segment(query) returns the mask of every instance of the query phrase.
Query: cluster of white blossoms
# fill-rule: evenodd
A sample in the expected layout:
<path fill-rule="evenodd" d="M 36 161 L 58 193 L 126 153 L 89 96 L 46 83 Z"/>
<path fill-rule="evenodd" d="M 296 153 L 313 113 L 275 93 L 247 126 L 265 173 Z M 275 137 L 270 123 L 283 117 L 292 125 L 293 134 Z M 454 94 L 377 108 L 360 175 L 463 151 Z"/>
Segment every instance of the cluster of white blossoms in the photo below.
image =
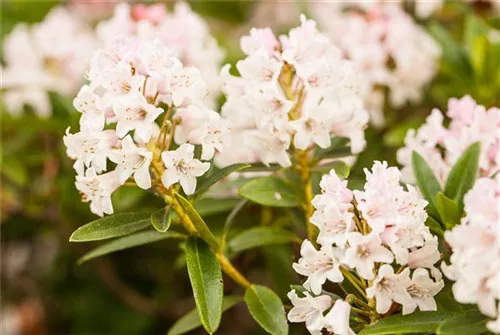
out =
<path fill-rule="evenodd" d="M 399 6 L 393 3 L 380 3 L 374 2 L 358 3 L 354 6 L 350 3 L 325 3 L 321 2 L 312 6 L 313 12 L 319 23 L 323 27 L 334 43 L 342 52 L 344 57 L 353 61 L 363 73 L 367 81 L 363 94 L 372 124 L 379 126 L 385 123 L 383 112 L 385 101 L 386 90 L 388 90 L 389 102 L 391 106 L 397 108 L 409 102 L 420 102 L 425 87 L 435 76 L 438 68 L 441 51 L 439 46 L 429 34 L 421 27 Z"/>
<path fill-rule="evenodd" d="M 460 99 L 452 98 L 448 101 L 448 110 L 446 115 L 450 120 L 449 125 L 445 127 L 445 117 L 441 111 L 434 109 L 427 119 L 424 125 L 417 130 L 411 129 L 407 134 L 405 140 L 405 147 L 398 151 L 398 162 L 403 165 L 403 180 L 414 184 L 414 178 L 411 166 L 412 152 L 416 151 L 423 157 L 434 172 L 438 180 L 443 184 L 447 177 L 451 168 L 463 152 L 473 143 L 478 141 L 482 144 L 479 165 L 479 175 L 485 177 L 491 176 L 500 170 L 500 109 L 495 107 L 487 109 L 483 106 L 479 105 L 468 95 Z"/>
<path fill-rule="evenodd" d="M 325 317 L 323 313 L 331 306 L 331 298 L 322 294 L 323 285 L 328 281 L 335 283 L 354 280 L 361 289 L 366 300 L 365 305 L 374 298 L 376 313 L 381 315 L 394 310 L 395 306 L 401 305 L 403 314 L 413 313 L 417 308 L 423 311 L 436 310 L 435 296 L 442 288 L 444 284 L 441 273 L 434 265 L 440 260 L 437 238 L 431 234 L 425 223 L 428 215 L 424 209 L 427 203 L 410 184 L 406 189 L 400 184 L 400 171 L 395 167 L 387 167 L 387 163 L 375 162 L 372 171 L 365 170 L 367 181 L 362 191 L 350 191 L 347 187 L 347 181 L 341 181 L 333 170 L 322 178 L 320 185 L 323 192 L 314 198 L 312 203 L 316 210 L 310 220 L 319 230 L 317 241 L 319 249 L 315 248 L 309 240 L 304 241 L 301 248 L 301 258 L 293 266 L 296 272 L 307 277 L 303 287 L 311 293 L 300 299 L 293 290 L 289 295 L 295 307 L 289 312 L 288 317 L 291 322 L 305 322 L 310 333 L 317 333 L 325 328 L 336 334 L 351 334 L 349 327 L 349 304 L 338 299 L 332 309 Z"/>
<path fill-rule="evenodd" d="M 477 304 L 482 313 L 496 320 L 486 323 L 489 330 L 495 333 L 500 333 L 500 201 L 500 175 L 497 174 L 496 178 L 481 178 L 476 181 L 474 187 L 464 196 L 464 202 L 466 215 L 462 220 L 461 224 L 446 232 L 445 237 L 447 243 L 451 249 L 450 265 L 443 264 L 442 269 L 445 275 L 452 280 L 456 281 L 452 287 L 454 296 L 458 302 L 470 304 Z"/>
<path fill-rule="evenodd" d="M 108 48 L 97 51 L 92 59 L 88 74 L 89 84 L 82 87 L 74 101 L 74 106 L 81 114 L 80 131 L 74 134 L 67 133 L 64 139 L 68 156 L 75 160 L 74 167 L 77 173 L 76 186 L 85 201 L 89 201 L 93 213 L 100 215 L 113 213 L 111 194 L 121 185 L 133 178 L 140 188 L 149 189 L 152 185 L 150 171 L 167 188 L 179 182 L 186 194 L 192 194 L 196 186 L 196 179 L 209 169 L 210 164 L 194 158 L 194 145 L 202 145 L 201 160 L 210 160 L 216 151 L 222 148 L 225 126 L 218 113 L 208 108 L 203 101 L 207 93 L 207 88 L 198 69 L 184 66 L 175 56 L 175 51 L 168 48 L 159 40 L 150 40 L 133 37 L 123 37 L 110 44 Z M 161 114 L 164 114 L 161 128 L 157 122 Z M 161 103 L 167 105 L 167 111 L 157 106 Z M 180 147 L 170 150 L 174 142 Z M 111 170 L 108 159 L 115 164 Z"/>
<path fill-rule="evenodd" d="M 305 150 L 316 144 L 324 149 L 330 146 L 331 136 L 350 137 L 352 153 L 357 153 L 365 147 L 364 132 L 368 118 L 360 93 L 362 79 L 355 70 L 350 61 L 342 59 L 340 52 L 325 35 L 318 32 L 315 22 L 302 16 L 300 26 L 291 30 L 288 35 L 280 36 L 279 41 L 270 29 L 252 29 L 249 35 L 241 38 L 241 47 L 247 57 L 237 63 L 236 67 L 239 72 L 239 78 L 229 74 L 230 66 L 226 65 L 222 70 L 223 82 L 223 90 L 227 98 L 221 112 L 222 117 L 227 120 L 230 131 L 224 154 L 216 156 L 216 162 L 220 165 L 226 165 L 238 162 L 261 162 L 265 164 L 277 163 L 284 167 L 292 165 L 288 151 L 292 144 L 296 149 Z"/>
<path fill-rule="evenodd" d="M 119 35 L 134 36 L 151 39 L 159 39 L 174 52 L 174 56 L 180 59 L 184 65 L 198 68 L 208 86 L 209 94 L 206 98 L 206 102 L 213 108 L 220 93 L 220 81 L 219 72 L 224 53 L 210 33 L 208 25 L 200 16 L 193 12 L 186 2 L 177 2 L 172 12 L 168 12 L 165 4 L 156 4 L 148 6 L 143 4 L 131 5 L 127 3 L 119 3 L 115 7 L 113 16 L 108 20 L 100 22 L 96 28 L 98 39 L 107 44 L 112 43 Z"/>
<path fill-rule="evenodd" d="M 92 33 L 89 27 L 75 15 L 63 7 L 59 5 L 50 11 L 42 22 L 29 26 L 25 24 L 18 24 L 9 35 L 5 37 L 3 48 L 5 65 L 2 69 L 2 76 L 1 87 L 3 91 L 2 96 L 9 112 L 15 115 L 21 115 L 24 105 L 30 105 L 36 114 L 42 117 L 48 117 L 53 113 L 48 92 L 57 92 L 67 95 L 74 95 L 80 86 L 90 58 L 95 49 L 95 45 Z"/>

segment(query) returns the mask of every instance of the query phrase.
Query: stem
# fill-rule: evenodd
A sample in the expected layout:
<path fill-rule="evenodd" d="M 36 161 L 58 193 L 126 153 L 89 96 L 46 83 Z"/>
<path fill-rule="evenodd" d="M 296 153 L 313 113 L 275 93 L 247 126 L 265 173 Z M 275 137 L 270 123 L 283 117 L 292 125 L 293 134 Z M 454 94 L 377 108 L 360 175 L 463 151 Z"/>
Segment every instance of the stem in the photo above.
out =
<path fill-rule="evenodd" d="M 296 155 L 297 163 L 297 169 L 300 175 L 302 182 L 304 186 L 304 199 L 303 208 L 305 216 L 308 234 L 308 238 L 314 246 L 318 246 L 316 241 L 318 233 L 318 228 L 309 221 L 314 212 L 314 209 L 312 205 L 312 200 L 314 196 L 312 189 L 311 180 L 311 176 L 310 163 L 309 159 L 308 152 L 304 150 L 305 151 L 298 151 Z"/>
<path fill-rule="evenodd" d="M 240 273 L 224 255 L 220 252 L 216 254 L 217 258 L 222 269 L 226 274 L 242 287 L 247 288 L 251 286 L 252 284 Z"/>
<path fill-rule="evenodd" d="M 346 269 L 342 267 L 340 267 L 340 269 L 345 278 L 349 281 L 364 298 L 368 300 L 366 294 L 365 290 L 360 286 L 361 282 L 360 282 Z"/>

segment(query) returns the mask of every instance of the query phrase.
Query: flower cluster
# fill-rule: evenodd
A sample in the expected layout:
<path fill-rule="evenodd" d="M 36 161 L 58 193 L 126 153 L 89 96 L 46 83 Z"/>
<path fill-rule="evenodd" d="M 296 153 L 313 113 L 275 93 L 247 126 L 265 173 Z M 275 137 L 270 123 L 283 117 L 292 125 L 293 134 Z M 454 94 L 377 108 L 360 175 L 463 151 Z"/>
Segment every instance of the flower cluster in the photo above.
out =
<path fill-rule="evenodd" d="M 445 233 L 445 239 L 451 249 L 450 265 L 443 264 L 442 269 L 445 275 L 452 280 L 456 281 L 453 286 L 453 293 L 456 300 L 462 303 L 476 303 L 482 313 L 497 320 L 486 323 L 488 327 L 493 333 L 500 333 L 500 196 L 500 178 L 497 174 L 496 179 L 484 178 L 477 179 L 474 186 L 465 196 L 464 200 L 466 216 L 462 219 L 462 223 Z"/>
<path fill-rule="evenodd" d="M 232 76 L 229 72 L 231 66 L 227 65 L 222 69 L 223 89 L 227 99 L 221 110 L 222 117 L 227 120 L 230 133 L 225 154 L 216 156 L 218 165 L 226 165 L 236 162 L 261 162 L 265 164 L 277 163 L 285 167 L 291 165 L 288 149 L 293 145 L 296 149 L 304 150 L 316 144 L 323 148 L 329 147 L 332 136 L 350 137 L 352 150 L 355 154 L 364 148 L 364 130 L 368 118 L 360 94 L 361 79 L 349 61 L 343 60 L 338 49 L 334 47 L 327 37 L 318 32 L 315 22 L 302 16 L 300 25 L 278 40 L 270 29 L 252 29 L 249 35 L 241 38 L 241 47 L 247 57 L 236 64 L 240 77 Z"/>
<path fill-rule="evenodd" d="M 42 117 L 50 117 L 52 109 L 48 92 L 56 92 L 66 95 L 75 94 L 81 84 L 83 76 L 88 66 L 88 62 L 95 49 L 95 42 L 90 28 L 76 16 L 63 7 L 54 7 L 47 15 L 43 21 L 32 26 L 24 24 L 18 24 L 10 34 L 6 36 L 4 43 L 4 58 L 6 66 L 2 70 L 2 81 L 1 85 L 4 90 L 3 97 L 10 113 L 17 115 L 22 113 L 24 105 L 30 105 L 36 114 Z"/>
<path fill-rule="evenodd" d="M 207 92 L 206 85 L 196 68 L 186 67 L 174 56 L 175 52 L 167 47 L 160 41 L 130 37 L 117 39 L 109 48 L 98 50 L 92 59 L 88 77 L 90 83 L 82 87 L 74 101 L 74 106 L 81 113 L 80 132 L 73 134 L 67 133 L 64 139 L 68 156 L 75 160 L 74 167 L 77 173 L 76 186 L 85 201 L 89 201 L 93 213 L 100 215 L 113 213 L 111 194 L 132 177 L 140 188 L 149 189 L 152 185 L 150 171 L 155 175 L 155 181 L 167 188 L 179 182 L 186 194 L 192 194 L 196 186 L 196 179 L 209 169 L 210 164 L 194 158 L 194 145 L 202 145 L 202 160 L 210 160 L 222 144 L 225 128 L 217 113 L 204 105 L 203 100 Z M 161 114 L 165 114 L 161 127 L 156 122 Z M 108 159 L 113 162 L 114 170 L 109 170 Z M 180 146 L 175 150 L 169 150 L 174 143 Z M 168 106 L 167 114 L 159 104 Z"/>
<path fill-rule="evenodd" d="M 343 8 L 350 5 L 335 3 L 328 4 L 318 3 L 313 9 L 319 22 L 326 30 L 346 58 L 351 60 L 360 68 L 368 82 L 364 91 L 364 99 L 372 122 L 376 125 L 384 125 L 383 112 L 386 88 L 389 92 L 389 101 L 392 106 L 397 108 L 408 102 L 417 102 L 421 100 L 424 87 L 432 80 L 436 73 L 439 61 L 440 51 L 439 45 L 419 26 L 414 22 L 411 16 L 404 12 L 402 8 L 393 4 L 370 3 L 360 3 L 353 7 Z"/>
<path fill-rule="evenodd" d="M 398 162 L 404 166 L 403 171 L 404 180 L 413 183 L 414 179 L 411 166 L 411 156 L 413 151 L 418 152 L 426 161 L 432 169 L 440 182 L 444 183 L 453 165 L 464 151 L 473 143 L 479 141 L 481 145 L 481 152 L 479 164 L 479 175 L 487 177 L 492 175 L 500 170 L 500 109 L 495 107 L 487 109 L 483 106 L 479 105 L 468 95 L 460 99 L 453 98 L 449 100 L 446 116 L 450 119 L 448 127 L 444 127 L 445 117 L 441 111 L 434 109 L 424 125 L 416 131 L 412 129 L 407 133 L 405 140 L 405 147 L 398 151 Z"/>
<path fill-rule="evenodd" d="M 327 281 L 338 283 L 348 280 L 356 287 L 363 298 L 356 298 L 351 304 L 357 308 L 372 306 L 376 309 L 368 312 L 380 315 L 395 311 L 397 304 L 402 305 L 402 314 L 413 313 L 417 308 L 421 310 L 436 310 L 436 304 L 433 297 L 441 290 L 444 284 L 441 273 L 434 265 L 440 260 L 437 238 L 432 235 L 425 223 L 427 215 L 424 209 L 427 204 L 419 195 L 416 189 L 409 185 L 404 189 L 400 184 L 400 171 L 394 167 L 387 167 L 387 163 L 375 162 L 372 171 L 365 170 L 367 181 L 362 191 L 350 191 L 347 187 L 347 181 L 341 181 L 333 170 L 322 178 L 320 185 L 323 192 L 314 198 L 312 203 L 316 210 L 310 220 L 319 230 L 317 241 L 319 249 L 315 248 L 309 239 L 304 241 L 301 248 L 301 258 L 294 265 L 295 272 L 308 277 L 303 286 L 310 294 L 298 300 L 294 292 L 290 292 L 290 297 L 295 306 L 289 313 L 289 321 L 294 322 L 304 322 L 311 333 L 320 331 L 324 328 L 333 329 L 335 334 L 349 334 L 349 308 L 345 303 L 337 301 L 333 307 L 343 311 L 322 315 L 331 305 L 331 301 L 321 294 L 323 286 Z M 358 301 L 365 298 L 365 302 Z"/>
<path fill-rule="evenodd" d="M 220 89 L 219 69 L 224 55 L 216 40 L 211 36 L 208 26 L 202 18 L 191 10 L 188 4 L 184 2 L 177 2 L 172 13 L 167 12 L 166 6 L 160 3 L 148 6 L 143 4 L 130 5 L 126 3 L 120 3 L 115 7 L 114 14 L 109 20 L 103 21 L 97 26 L 97 37 L 106 44 L 113 42 L 117 36 L 124 35 L 152 39 L 156 38 L 160 40 L 174 52 L 174 56 L 178 58 L 187 66 L 192 66 L 199 69 L 203 78 L 208 85 L 209 91 L 205 102 L 214 108 Z"/>

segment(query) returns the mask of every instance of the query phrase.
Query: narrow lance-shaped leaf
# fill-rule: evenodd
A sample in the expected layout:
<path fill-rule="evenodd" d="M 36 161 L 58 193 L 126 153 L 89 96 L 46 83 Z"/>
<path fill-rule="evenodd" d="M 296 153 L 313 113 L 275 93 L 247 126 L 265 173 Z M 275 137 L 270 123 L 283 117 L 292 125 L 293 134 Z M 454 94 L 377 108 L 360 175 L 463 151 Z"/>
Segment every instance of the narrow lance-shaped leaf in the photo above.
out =
<path fill-rule="evenodd" d="M 151 218 L 150 218 L 152 226 L 158 231 L 161 232 L 166 232 L 169 228 L 171 224 L 172 216 L 172 210 L 171 206 L 166 206 L 166 207 L 159 210 L 151 214 Z"/>
<path fill-rule="evenodd" d="M 431 216 L 437 218 L 438 216 L 435 197 L 438 192 L 441 192 L 441 187 L 435 175 L 432 170 L 424 159 L 415 151 L 413 151 L 412 156 L 412 168 L 416 181 L 418 187 L 422 193 L 424 197 L 428 202 L 427 210 Z"/>
<path fill-rule="evenodd" d="M 339 177 L 343 178 L 347 178 L 349 175 L 350 171 L 350 167 L 345 162 L 341 161 L 335 161 L 323 165 L 319 165 L 312 168 L 311 171 L 314 172 L 319 172 L 325 174 L 329 172 L 329 171 L 333 169 Z"/>
<path fill-rule="evenodd" d="M 441 323 L 448 318 L 454 315 L 452 312 L 431 311 L 429 312 L 416 312 L 405 316 L 401 315 L 390 316 L 379 321 L 373 325 L 369 326 L 361 331 L 358 335 L 386 335 L 403 334 L 426 333 L 433 333 Z"/>
<path fill-rule="evenodd" d="M 456 201 L 458 205 L 458 209 L 461 214 L 463 207 L 463 197 L 467 191 L 471 189 L 476 179 L 479 162 L 479 159 L 481 147 L 479 141 L 473 144 L 460 156 L 451 170 L 446 181 L 445 186 L 444 194 L 449 198 Z"/>
<path fill-rule="evenodd" d="M 293 207 L 300 206 L 301 202 L 300 198 L 295 190 L 290 186 L 280 179 L 272 177 L 262 177 L 250 181 L 244 185 L 239 190 L 239 194 L 245 198 L 262 205 L 274 207 Z"/>
<path fill-rule="evenodd" d="M 300 239 L 292 232 L 278 227 L 262 226 L 257 226 L 244 231 L 233 238 L 229 241 L 228 245 L 231 251 L 235 253 L 252 248 L 275 244 L 282 244 L 289 243 L 294 241 L 300 243 Z"/>
<path fill-rule="evenodd" d="M 448 319 L 439 325 L 436 334 L 439 335 L 478 335 L 482 334 L 487 333 L 486 323 L 489 319 L 487 317 L 477 310 L 475 310 L 460 314 L 455 316 Z"/>
<path fill-rule="evenodd" d="M 460 223 L 460 215 L 456 201 L 450 199 L 441 193 L 436 194 L 436 203 L 438 212 L 445 227 L 448 230 L 452 228 L 456 225 Z"/>
<path fill-rule="evenodd" d="M 214 250 L 218 249 L 218 243 L 214 236 L 204 221 L 199 214 L 194 208 L 189 201 L 177 193 L 176 192 L 175 196 L 177 200 L 189 218 L 190 218 L 198 233 L 212 248 Z"/>
<path fill-rule="evenodd" d="M 101 245 L 89 252 L 79 259 L 78 263 L 80 264 L 87 261 L 107 254 L 151 243 L 170 238 L 174 238 L 179 239 L 186 238 L 186 236 L 180 233 L 171 231 L 164 233 L 160 233 L 156 231 L 150 230 L 148 231 L 139 232 L 118 238 Z"/>
<path fill-rule="evenodd" d="M 244 169 L 251 167 L 249 164 L 241 163 L 237 163 L 239 164 L 234 164 L 215 171 L 211 173 L 205 177 L 200 178 L 197 189 L 193 196 L 199 195 L 205 192 L 214 184 L 223 178 L 229 175 L 234 172 L 240 171 Z"/>
<path fill-rule="evenodd" d="M 82 242 L 106 239 L 130 234 L 143 229 L 150 225 L 150 213 L 121 213 L 109 216 L 91 222 L 78 228 L 70 237 L 70 242 Z"/>
<path fill-rule="evenodd" d="M 212 334 L 216 331 L 220 323 L 222 312 L 223 290 L 222 272 L 216 256 L 204 241 L 196 237 L 191 237 L 187 240 L 186 247 L 186 260 L 187 266 L 197 310 L 201 321 L 206 331 Z"/>
<path fill-rule="evenodd" d="M 258 285 L 252 285 L 246 290 L 245 297 L 245 301 L 252 316 L 257 323 L 267 332 L 274 335 L 284 335 L 288 334 L 288 325 L 283 305 L 277 294 L 267 287 Z"/>
<path fill-rule="evenodd" d="M 186 314 L 176 321 L 174 325 L 168 330 L 168 335 L 178 335 L 183 334 L 202 326 L 202 324 L 197 311 L 196 308 Z M 242 297 L 236 296 L 227 296 L 223 298 L 223 312 L 225 312 L 233 307 L 242 301 L 243 301 Z"/>

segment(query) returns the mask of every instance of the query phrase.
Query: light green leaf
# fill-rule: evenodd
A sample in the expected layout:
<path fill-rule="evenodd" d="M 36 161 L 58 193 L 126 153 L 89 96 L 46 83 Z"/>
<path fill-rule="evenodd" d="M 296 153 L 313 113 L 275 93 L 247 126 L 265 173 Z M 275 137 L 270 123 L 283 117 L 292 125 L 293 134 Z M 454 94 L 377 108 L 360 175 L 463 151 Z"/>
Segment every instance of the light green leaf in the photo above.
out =
<path fill-rule="evenodd" d="M 150 213 L 120 213 L 109 216 L 107 216 L 84 225 L 77 229 L 70 237 L 70 242 L 82 242 L 100 240 L 127 235 L 145 228 L 150 225 Z"/>
<path fill-rule="evenodd" d="M 191 237 L 187 240 L 186 247 L 186 262 L 196 304 L 196 308 L 201 321 L 206 331 L 212 334 L 216 331 L 220 324 L 222 312 L 223 290 L 222 272 L 216 256 L 204 241 L 196 237 Z"/>
<path fill-rule="evenodd" d="M 204 221 L 199 214 L 193 207 L 190 202 L 179 194 L 175 192 L 175 197 L 189 218 L 190 218 L 198 233 L 211 247 L 214 250 L 218 249 L 218 243 L 214 236 Z"/>
<path fill-rule="evenodd" d="M 412 169 L 415 176 L 417 185 L 424 197 L 428 202 L 427 211 L 434 217 L 438 217 L 437 209 L 436 204 L 436 194 L 441 191 L 441 187 L 435 175 L 432 170 L 424 159 L 415 151 L 413 151 L 412 156 Z"/>
<path fill-rule="evenodd" d="M 450 199 L 440 192 L 436 196 L 436 203 L 438 212 L 445 227 L 448 230 L 452 228 L 460 223 L 460 215 L 458 209 L 457 203 Z"/>
<path fill-rule="evenodd" d="M 231 251 L 235 253 L 243 251 L 252 248 L 275 244 L 286 244 L 294 241 L 300 244 L 300 239 L 292 232 L 278 227 L 264 226 L 258 226 L 244 231 L 233 238 L 229 241 L 228 245 Z"/>
<path fill-rule="evenodd" d="M 407 315 L 398 315 L 392 316 L 382 319 L 373 325 L 362 330 L 358 335 L 389 335 L 400 334 L 423 333 L 433 333 L 441 323 L 453 315 L 451 312 L 430 311 L 432 312 L 417 312 Z"/>
<path fill-rule="evenodd" d="M 264 286 L 256 285 L 251 285 L 246 291 L 244 298 L 250 312 L 255 321 L 267 332 L 274 335 L 284 335 L 288 334 L 288 325 L 283 305 L 279 297 L 270 289 Z"/>
<path fill-rule="evenodd" d="M 458 209 L 461 214 L 463 207 L 463 197 L 467 191 L 471 189 L 476 179 L 479 162 L 479 157 L 481 148 L 479 142 L 476 142 L 469 147 L 459 158 L 451 170 L 445 184 L 444 195 L 451 199 L 456 201 L 458 205 Z"/>
<path fill-rule="evenodd" d="M 104 255 L 138 246 L 152 243 L 169 238 L 183 239 L 187 237 L 180 233 L 171 231 L 165 233 L 161 233 L 151 230 L 150 231 L 146 231 L 135 233 L 115 239 L 100 246 L 87 253 L 77 261 L 79 264 Z"/>
<path fill-rule="evenodd" d="M 470 311 L 463 314 L 457 315 L 448 319 L 439 325 L 436 334 L 439 335 L 477 335 L 487 333 L 486 323 L 489 319 L 477 310 L 474 311 Z"/>
<path fill-rule="evenodd" d="M 240 163 L 238 164 L 234 164 L 221 169 L 216 170 L 205 177 L 200 178 L 196 192 L 195 191 L 194 196 L 199 195 L 205 192 L 214 184 L 223 178 L 229 175 L 234 172 L 240 171 L 250 167 L 250 164 Z"/>
<path fill-rule="evenodd" d="M 245 198 L 262 205 L 274 207 L 293 207 L 300 206 L 301 202 L 293 188 L 280 179 L 272 177 L 262 177 L 250 181 L 244 185 L 239 190 L 239 194 Z"/>
<path fill-rule="evenodd" d="M 201 326 L 202 324 L 196 309 L 194 309 L 189 312 L 176 321 L 172 327 L 168 330 L 168 335 L 178 335 L 186 333 L 197 328 Z M 222 313 L 230 309 L 242 301 L 242 297 L 236 296 L 227 296 L 223 298 L 223 302 Z"/>
<path fill-rule="evenodd" d="M 171 224 L 172 214 L 172 210 L 171 206 L 166 206 L 158 211 L 153 213 L 150 218 L 152 226 L 158 231 L 161 232 L 166 232 L 169 228 Z"/>
<path fill-rule="evenodd" d="M 341 161 L 335 161 L 323 165 L 319 165 L 312 168 L 311 171 L 314 172 L 319 172 L 323 174 L 329 173 L 331 169 L 335 170 L 336 174 L 340 177 L 343 178 L 347 178 L 349 175 L 350 171 L 350 167 L 345 162 Z"/>

